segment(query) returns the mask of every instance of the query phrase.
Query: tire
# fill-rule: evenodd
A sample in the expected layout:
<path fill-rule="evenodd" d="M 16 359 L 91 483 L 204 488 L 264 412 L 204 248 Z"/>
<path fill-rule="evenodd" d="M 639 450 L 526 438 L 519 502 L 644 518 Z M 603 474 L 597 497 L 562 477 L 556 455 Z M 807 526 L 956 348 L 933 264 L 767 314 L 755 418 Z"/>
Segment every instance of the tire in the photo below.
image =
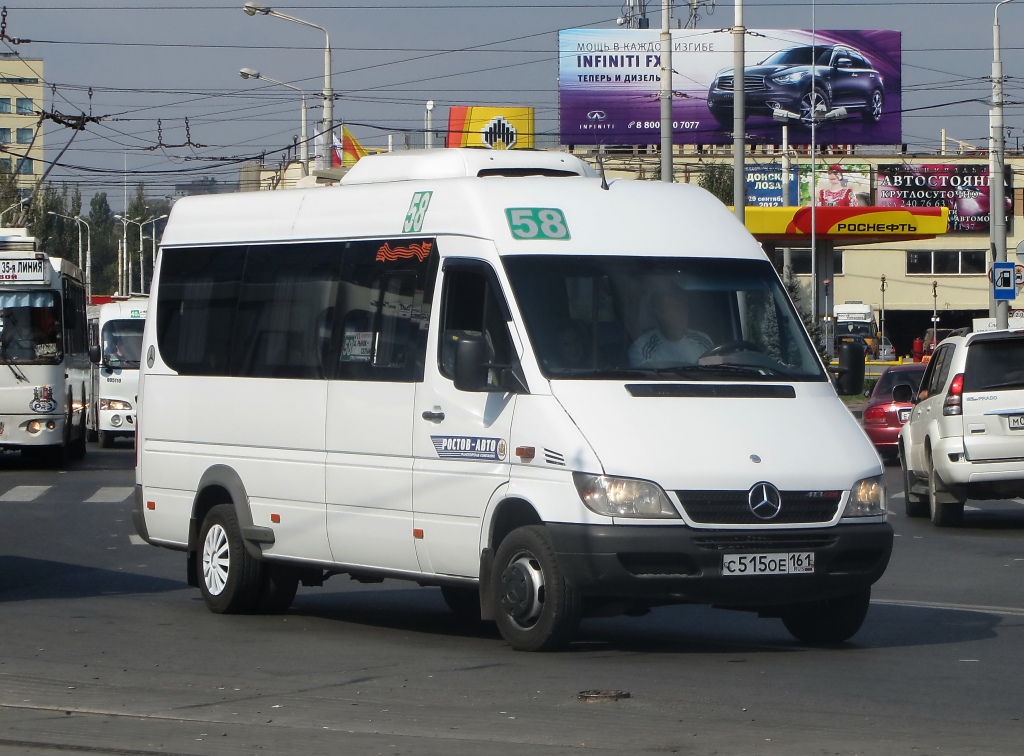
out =
<path fill-rule="evenodd" d="M 296 594 L 299 581 L 299 574 L 298 570 L 287 565 L 263 563 L 263 580 L 256 608 L 256 613 L 267 614 L 281 614 L 287 611 L 291 605 Z"/>
<path fill-rule="evenodd" d="M 905 495 L 905 512 L 906 516 L 912 518 L 928 516 L 929 509 L 927 497 L 912 492 L 912 486 L 914 478 L 907 466 L 905 455 L 901 447 L 899 456 L 903 474 L 904 489 Z"/>
<path fill-rule="evenodd" d="M 103 448 L 108 449 L 114 447 L 114 435 L 110 432 L 101 430 L 97 432 L 99 444 Z"/>
<path fill-rule="evenodd" d="M 824 112 L 828 112 L 830 108 L 829 99 L 825 92 L 815 86 L 801 98 L 798 109 L 801 117 L 799 123 L 805 127 L 810 128 L 817 104 L 824 104 Z"/>
<path fill-rule="evenodd" d="M 884 93 L 880 90 L 874 90 L 871 95 L 862 113 L 863 120 L 869 123 L 877 123 L 881 120 L 884 103 Z"/>
<path fill-rule="evenodd" d="M 481 614 L 480 594 L 478 588 L 473 588 L 450 586 L 441 586 L 440 590 L 445 603 L 452 612 L 462 619 L 481 621 Z"/>
<path fill-rule="evenodd" d="M 581 611 L 581 598 L 565 579 L 544 526 L 533 525 L 518 528 L 510 533 L 497 549 L 492 577 L 497 626 L 503 637 L 517 651 L 544 651 L 562 648 L 568 644 L 578 627 Z"/>
<path fill-rule="evenodd" d="M 86 442 L 87 432 L 85 418 L 84 412 L 80 423 L 79 434 L 69 445 L 68 454 L 69 459 L 74 460 L 81 460 L 85 457 L 87 450 Z"/>
<path fill-rule="evenodd" d="M 199 540 L 200 548 L 196 551 L 197 569 L 201 593 L 208 608 L 215 613 L 224 614 L 249 613 L 256 609 L 262 596 L 265 584 L 264 565 L 249 555 L 244 546 L 233 504 L 225 503 L 213 507 L 203 520 Z"/>
<path fill-rule="evenodd" d="M 841 643 L 848 640 L 860 630 L 868 610 L 871 592 L 869 588 L 860 593 L 796 606 L 782 613 L 782 620 L 787 630 L 800 641 L 806 643 Z"/>
<path fill-rule="evenodd" d="M 964 508 L 962 502 L 948 500 L 951 496 L 946 490 L 932 463 L 930 455 L 928 461 L 928 485 L 929 491 L 928 498 L 930 517 L 933 524 L 939 527 L 956 527 L 962 525 Z"/>

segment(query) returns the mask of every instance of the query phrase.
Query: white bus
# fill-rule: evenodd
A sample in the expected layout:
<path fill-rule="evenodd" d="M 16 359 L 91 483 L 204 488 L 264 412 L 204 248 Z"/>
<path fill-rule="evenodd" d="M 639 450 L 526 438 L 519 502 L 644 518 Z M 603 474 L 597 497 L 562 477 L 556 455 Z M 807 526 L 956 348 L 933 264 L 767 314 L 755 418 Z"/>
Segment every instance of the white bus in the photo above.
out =
<path fill-rule="evenodd" d="M 118 437 L 135 438 L 135 414 L 144 325 L 148 306 L 148 297 L 131 297 L 102 304 L 97 307 L 95 317 L 90 317 L 90 358 L 93 364 L 92 379 L 94 402 L 90 412 L 88 425 L 90 434 L 104 448 L 111 448 Z"/>
<path fill-rule="evenodd" d="M 544 650 L 569 643 L 582 616 L 640 612 L 660 604 L 698 602 L 780 616 L 793 635 L 808 641 L 844 641 L 861 628 L 873 584 L 887 567 L 892 545 L 881 462 L 841 400 L 776 272 L 756 241 L 718 200 L 695 186 L 635 181 L 605 181 L 569 154 L 452 149 L 374 156 L 360 161 L 337 187 L 186 198 L 175 204 L 163 239 L 145 332 L 139 398 L 136 530 L 149 543 L 186 552 L 187 576 L 213 612 L 281 612 L 291 604 L 297 588 L 341 573 L 369 583 L 392 577 L 440 588 L 451 609 L 494 621 L 514 649 Z M 664 310 L 679 300 L 690 305 L 681 333 L 661 333 Z"/>
<path fill-rule="evenodd" d="M 24 455 L 43 455 L 56 464 L 83 457 L 86 451 L 86 418 L 91 399 L 87 344 L 86 299 L 83 272 L 69 260 L 51 257 L 37 250 L 36 240 L 23 229 L 0 228 L 0 450 L 21 450 Z"/>

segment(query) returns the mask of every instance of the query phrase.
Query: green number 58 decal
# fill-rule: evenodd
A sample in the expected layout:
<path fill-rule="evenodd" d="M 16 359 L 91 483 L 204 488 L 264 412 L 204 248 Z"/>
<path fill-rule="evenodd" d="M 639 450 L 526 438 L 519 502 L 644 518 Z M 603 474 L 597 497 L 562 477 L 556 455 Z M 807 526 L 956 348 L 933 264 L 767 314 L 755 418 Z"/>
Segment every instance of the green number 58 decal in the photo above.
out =
<path fill-rule="evenodd" d="M 541 239 L 548 240 L 570 240 L 570 233 L 565 219 L 561 210 L 554 208 L 507 208 L 505 212 L 511 233 L 514 239 L 527 240 Z"/>

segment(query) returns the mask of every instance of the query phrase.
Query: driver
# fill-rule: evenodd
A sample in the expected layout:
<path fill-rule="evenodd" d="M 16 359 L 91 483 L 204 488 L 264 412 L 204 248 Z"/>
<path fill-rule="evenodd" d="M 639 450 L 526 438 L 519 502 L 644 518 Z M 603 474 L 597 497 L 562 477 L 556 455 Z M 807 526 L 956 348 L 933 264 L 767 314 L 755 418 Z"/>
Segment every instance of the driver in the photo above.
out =
<path fill-rule="evenodd" d="M 689 328 L 690 312 L 690 301 L 686 293 L 677 284 L 668 284 L 652 294 L 652 303 L 656 326 L 643 334 L 631 345 L 629 352 L 630 365 L 636 367 L 665 367 L 686 364 L 696 364 L 700 356 L 713 347 L 713 340 L 703 332 Z"/>

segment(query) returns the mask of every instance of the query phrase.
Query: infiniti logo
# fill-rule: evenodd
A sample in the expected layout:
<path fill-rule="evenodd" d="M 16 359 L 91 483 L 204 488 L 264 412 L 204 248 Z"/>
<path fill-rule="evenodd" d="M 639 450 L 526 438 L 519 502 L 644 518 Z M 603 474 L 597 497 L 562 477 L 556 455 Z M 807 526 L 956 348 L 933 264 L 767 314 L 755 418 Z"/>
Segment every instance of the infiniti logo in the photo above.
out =
<path fill-rule="evenodd" d="M 782 501 L 780 493 L 776 487 L 766 482 L 758 482 L 748 491 L 748 505 L 752 513 L 757 517 L 764 520 L 769 520 L 775 518 L 781 510 Z"/>
<path fill-rule="evenodd" d="M 598 110 L 594 110 L 587 113 L 587 119 L 591 121 L 603 121 L 607 119 L 607 115 L 604 111 Z"/>

